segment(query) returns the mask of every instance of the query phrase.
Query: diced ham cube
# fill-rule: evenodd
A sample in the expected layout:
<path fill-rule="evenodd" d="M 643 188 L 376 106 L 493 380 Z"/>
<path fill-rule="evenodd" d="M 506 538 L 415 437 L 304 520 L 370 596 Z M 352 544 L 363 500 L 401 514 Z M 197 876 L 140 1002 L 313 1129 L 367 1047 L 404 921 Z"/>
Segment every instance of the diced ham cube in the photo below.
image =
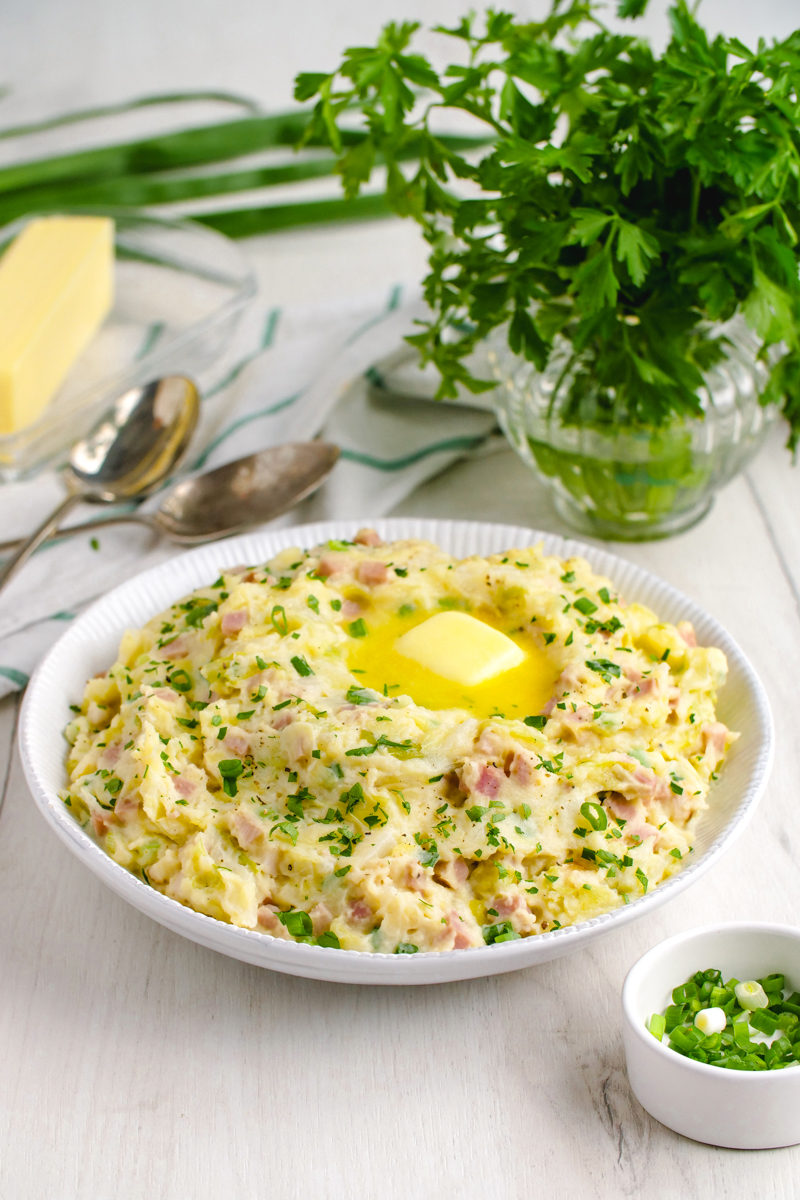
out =
<path fill-rule="evenodd" d="M 461 856 L 456 856 L 451 859 L 441 859 L 437 862 L 434 872 L 434 877 L 438 883 L 456 889 L 465 882 L 469 874 L 469 865 Z"/>
<path fill-rule="evenodd" d="M 247 812 L 240 809 L 235 812 L 230 823 L 231 831 L 243 850 L 248 850 L 263 834 L 262 828 Z"/>
<path fill-rule="evenodd" d="M 240 609 L 236 610 L 228 611 L 222 616 L 221 623 L 221 629 L 223 634 L 227 636 L 238 632 L 246 625 L 248 618 L 248 614 L 247 609 Z"/>
<path fill-rule="evenodd" d="M 324 903 L 318 902 L 309 912 L 312 923 L 313 936 L 318 937 L 322 933 L 329 929 L 332 919 L 332 914 Z"/>
<path fill-rule="evenodd" d="M 111 819 L 101 814 L 93 813 L 91 818 L 92 826 L 97 837 L 102 837 L 107 833 Z"/>
<path fill-rule="evenodd" d="M 503 919 L 507 918 L 521 906 L 522 902 L 520 895 L 497 895 L 492 902 L 492 906 L 497 912 L 499 917 Z"/>
<path fill-rule="evenodd" d="M 729 733 L 727 727 L 719 722 L 705 724 L 701 730 L 703 741 L 703 751 L 705 760 L 711 771 L 714 771 L 724 755 L 726 743 Z"/>
<path fill-rule="evenodd" d="M 264 903 L 259 907 L 257 915 L 258 924 L 272 936 L 286 940 L 292 940 L 284 925 L 280 922 L 277 914 L 279 910 L 276 906 L 270 903 Z"/>
<path fill-rule="evenodd" d="M 384 544 L 379 534 L 374 529 L 368 528 L 363 528 L 356 533 L 354 540 L 355 543 L 370 547 L 376 547 Z"/>
<path fill-rule="evenodd" d="M 365 931 L 371 926 L 374 920 L 373 913 L 371 909 L 365 900 L 359 899 L 349 904 L 348 909 L 348 918 L 349 922 Z"/>
<path fill-rule="evenodd" d="M 443 942 L 452 939 L 452 949 L 458 950 L 468 948 L 474 944 L 466 923 L 457 911 L 452 910 L 447 914 L 446 923 L 441 934 Z"/>
<path fill-rule="evenodd" d="M 185 656 L 188 652 L 189 648 L 189 642 L 186 634 L 181 634 L 162 649 L 165 658 L 174 661 Z"/>
<path fill-rule="evenodd" d="M 476 785 L 475 790 L 487 797 L 491 799 L 495 799 L 500 789 L 502 781 L 502 775 L 497 769 L 484 763 L 480 772 Z"/>
<path fill-rule="evenodd" d="M 250 750 L 250 740 L 243 732 L 236 730 L 229 730 L 224 742 L 225 747 L 236 755 L 243 756 Z"/>
<path fill-rule="evenodd" d="M 315 572 L 318 576 L 325 578 L 347 571 L 352 566 L 352 560 L 348 555 L 334 552 L 322 556 Z"/>
<path fill-rule="evenodd" d="M 388 575 L 388 570 L 385 563 L 375 560 L 364 560 L 358 564 L 356 574 L 359 581 L 368 586 L 375 586 L 386 582 Z"/>
<path fill-rule="evenodd" d="M 428 878 L 424 869 L 418 861 L 412 861 L 407 865 L 403 880 L 405 886 L 421 893 L 424 890 L 428 882 Z"/>

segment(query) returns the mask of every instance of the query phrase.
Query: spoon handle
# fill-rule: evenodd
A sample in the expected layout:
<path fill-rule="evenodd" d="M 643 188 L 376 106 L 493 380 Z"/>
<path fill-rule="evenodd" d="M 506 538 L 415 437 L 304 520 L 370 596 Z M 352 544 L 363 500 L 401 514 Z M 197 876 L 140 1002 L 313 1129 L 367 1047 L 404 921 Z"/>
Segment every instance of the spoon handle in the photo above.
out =
<path fill-rule="evenodd" d="M 48 537 L 57 527 L 61 520 L 83 497 L 77 493 L 70 493 L 54 511 L 36 530 L 31 536 L 24 540 L 13 555 L 0 569 L 0 591 L 26 562 L 30 556 Z"/>
<path fill-rule="evenodd" d="M 104 529 L 106 526 L 127 523 L 139 523 L 159 532 L 157 525 L 148 514 L 133 512 L 95 518 L 78 524 L 54 530 L 48 540 L 58 542 L 66 540 L 74 535 L 78 535 Z M 24 539 L 14 539 L 4 542 L 0 542 L 0 556 L 11 553 L 23 545 Z"/>

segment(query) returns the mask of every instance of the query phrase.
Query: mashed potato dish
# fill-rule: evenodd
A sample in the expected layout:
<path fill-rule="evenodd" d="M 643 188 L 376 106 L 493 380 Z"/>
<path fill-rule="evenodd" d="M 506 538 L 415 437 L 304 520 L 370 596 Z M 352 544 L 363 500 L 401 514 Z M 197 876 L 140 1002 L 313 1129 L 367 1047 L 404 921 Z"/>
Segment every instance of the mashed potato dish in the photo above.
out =
<path fill-rule="evenodd" d="M 547 558 L 540 547 L 457 560 L 426 541 L 384 543 L 368 529 L 353 541 L 284 551 L 266 565 L 234 567 L 123 638 L 115 665 L 91 681 L 67 728 L 69 787 L 62 799 L 115 861 L 170 898 L 211 917 L 275 937 L 349 950 L 385 953 L 450 951 L 527 937 L 579 922 L 629 903 L 680 869 L 691 853 L 694 827 L 733 734 L 715 719 L 715 698 L 727 671 L 720 649 L 698 647 L 690 624 L 671 626 L 639 604 L 629 604 L 582 559 Z"/>

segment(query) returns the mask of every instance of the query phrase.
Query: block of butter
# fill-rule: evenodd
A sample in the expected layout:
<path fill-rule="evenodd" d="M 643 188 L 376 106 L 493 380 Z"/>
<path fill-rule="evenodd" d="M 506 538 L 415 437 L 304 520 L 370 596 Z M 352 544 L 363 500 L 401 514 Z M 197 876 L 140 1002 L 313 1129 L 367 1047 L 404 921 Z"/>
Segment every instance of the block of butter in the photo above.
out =
<path fill-rule="evenodd" d="M 0 435 L 16 432 L 34 421 L 51 400 L 74 363 L 97 331 L 113 303 L 114 223 L 109 218 L 84 216 L 56 216 L 33 219 L 12 243 L 0 260 Z"/>
<path fill-rule="evenodd" d="M 502 673 L 520 665 L 526 657 L 524 651 L 503 633 L 465 613 L 449 611 L 434 615 L 401 636 L 396 642 L 394 648 L 398 653 L 415 661 L 435 674 L 466 687 L 475 687 Z"/>

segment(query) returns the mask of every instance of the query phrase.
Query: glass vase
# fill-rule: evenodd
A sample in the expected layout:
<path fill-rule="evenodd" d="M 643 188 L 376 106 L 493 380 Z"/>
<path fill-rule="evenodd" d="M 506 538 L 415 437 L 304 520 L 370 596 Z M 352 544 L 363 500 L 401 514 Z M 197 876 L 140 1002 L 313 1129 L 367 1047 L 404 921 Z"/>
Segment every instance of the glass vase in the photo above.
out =
<path fill-rule="evenodd" d="M 552 490 L 557 511 L 575 529 L 604 539 L 642 541 L 666 537 L 691 527 L 709 511 L 716 491 L 742 470 L 757 452 L 779 409 L 760 400 L 769 378 L 770 363 L 757 358 L 761 343 L 740 315 L 712 330 L 725 336 L 727 342 L 725 358 L 704 374 L 704 386 L 698 393 L 704 416 L 672 419 L 660 427 L 640 425 L 607 428 L 593 418 L 591 387 L 581 406 L 581 424 L 564 421 L 563 416 L 574 373 L 586 365 L 571 361 L 574 352 L 568 340 L 558 337 L 544 373 L 509 349 L 505 329 L 498 329 L 485 344 L 487 367 L 499 385 L 493 394 L 499 421 L 514 449 Z"/>

